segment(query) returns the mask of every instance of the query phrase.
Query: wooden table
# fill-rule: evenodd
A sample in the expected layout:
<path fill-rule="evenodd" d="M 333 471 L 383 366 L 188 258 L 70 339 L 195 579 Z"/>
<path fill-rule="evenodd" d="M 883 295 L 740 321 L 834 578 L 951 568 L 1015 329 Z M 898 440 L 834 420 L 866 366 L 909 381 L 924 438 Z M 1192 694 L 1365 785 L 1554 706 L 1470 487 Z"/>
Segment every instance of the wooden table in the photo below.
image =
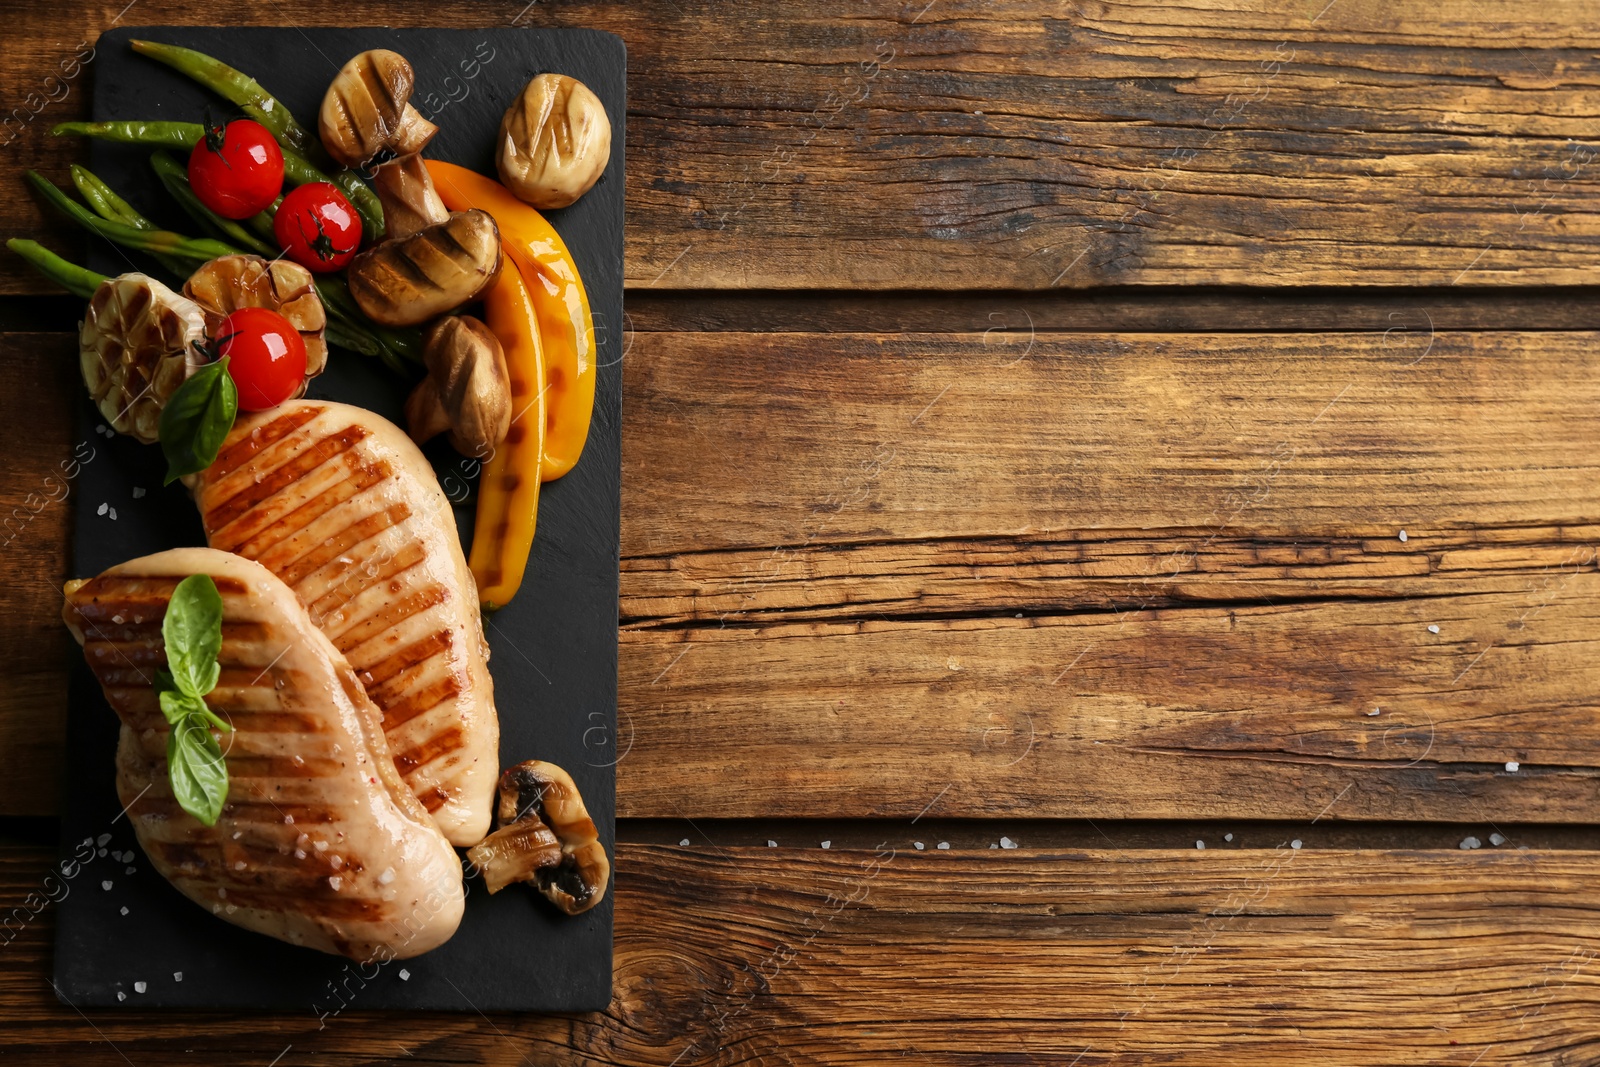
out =
<path fill-rule="evenodd" d="M 0 1062 L 97 1064 L 604 1063 L 1288 1063 L 1579 1064 L 1600 1058 L 1600 844 L 1591 830 L 1600 793 L 1600 375 L 1596 375 L 1600 5 L 1492 0 L 1262 0 L 1237 4 L 910 0 L 801 11 L 787 4 L 446 2 L 238 5 L 4 0 L 2 231 L 82 247 L 21 190 L 23 167 L 63 176 L 73 149 L 44 135 L 50 122 L 81 116 L 93 64 L 72 58 L 113 22 L 598 26 L 626 38 L 630 72 L 616 1000 L 606 1014 L 564 1017 L 79 1014 L 48 988 L 52 916 L 27 910 L 53 857 L 67 637 L 56 618 L 69 508 L 37 497 L 70 448 L 74 305 L 0 258 L 0 506 L 10 515 L 0 617 L 0 915 L 24 907 L 0 948 Z"/>

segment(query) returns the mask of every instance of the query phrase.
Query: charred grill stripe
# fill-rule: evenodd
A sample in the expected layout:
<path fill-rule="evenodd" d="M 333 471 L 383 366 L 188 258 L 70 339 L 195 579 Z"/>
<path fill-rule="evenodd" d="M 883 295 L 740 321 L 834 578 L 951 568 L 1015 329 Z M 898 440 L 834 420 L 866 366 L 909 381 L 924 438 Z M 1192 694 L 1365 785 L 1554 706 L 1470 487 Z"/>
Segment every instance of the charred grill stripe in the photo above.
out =
<path fill-rule="evenodd" d="M 234 521 L 285 489 L 307 473 L 336 456 L 347 451 L 369 434 L 361 426 L 350 426 L 335 434 L 326 436 L 262 478 L 260 482 L 251 482 L 232 496 L 211 508 L 205 515 L 205 525 L 208 530 L 221 531 Z M 214 548 L 217 538 L 213 536 Z"/>
<path fill-rule="evenodd" d="M 356 467 L 349 476 L 338 481 L 281 518 L 268 525 L 234 550 L 240 555 L 260 561 L 268 550 L 308 528 L 335 507 L 392 476 L 393 470 L 385 461 Z"/>
<path fill-rule="evenodd" d="M 437 811 L 454 798 L 454 794 L 440 785 L 435 785 L 417 796 L 424 807 L 430 814 Z"/>
<path fill-rule="evenodd" d="M 464 739 L 460 725 L 454 725 L 405 752 L 397 752 L 394 756 L 395 765 L 402 775 L 407 775 L 437 758 L 455 751 L 461 747 Z"/>
<path fill-rule="evenodd" d="M 383 711 L 384 731 L 392 730 L 402 724 L 460 694 L 463 688 L 460 680 L 455 674 L 451 673 L 426 685 L 414 693 L 391 703 L 375 699 Z M 459 729 L 456 733 L 459 742 Z"/>
<path fill-rule="evenodd" d="M 450 595 L 447 589 L 434 585 L 417 590 L 399 599 L 382 604 L 374 612 L 355 621 L 342 632 L 328 634 L 340 651 L 347 654 L 356 647 L 403 622 L 411 616 L 446 602 Z"/>
<path fill-rule="evenodd" d="M 438 653 L 450 649 L 453 642 L 453 629 L 447 628 L 438 631 L 393 653 L 360 673 L 370 695 L 375 687 L 381 688 L 383 683 L 401 672 L 426 661 Z"/>
<path fill-rule="evenodd" d="M 324 621 L 332 618 L 348 603 L 371 585 L 388 580 L 425 560 L 427 555 L 426 550 L 417 540 L 405 541 L 398 551 L 382 553 L 378 558 L 376 571 L 372 559 L 360 564 L 353 560 L 340 563 L 338 557 L 330 564 L 332 571 L 323 577 L 322 585 L 328 590 L 308 606 L 308 613 L 319 629 L 324 628 Z M 316 576 L 308 574 L 306 581 Z"/>
<path fill-rule="evenodd" d="M 307 576 L 364 541 L 410 517 L 411 511 L 405 502 L 397 502 L 357 520 L 289 564 L 271 567 L 285 583 L 293 588 Z"/>
<path fill-rule="evenodd" d="M 306 407 L 289 412 L 237 440 L 223 449 L 207 475 L 210 480 L 217 481 L 232 473 L 265 448 L 298 429 L 321 414 L 326 409 L 321 407 Z"/>

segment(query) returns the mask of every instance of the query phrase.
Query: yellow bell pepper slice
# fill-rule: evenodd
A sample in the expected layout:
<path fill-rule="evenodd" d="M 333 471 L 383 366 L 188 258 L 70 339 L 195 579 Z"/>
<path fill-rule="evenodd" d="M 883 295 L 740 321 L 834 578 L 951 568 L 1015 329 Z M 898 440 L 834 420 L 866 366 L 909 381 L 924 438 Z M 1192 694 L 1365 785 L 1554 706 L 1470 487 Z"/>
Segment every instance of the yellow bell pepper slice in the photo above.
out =
<path fill-rule="evenodd" d="M 510 380 L 513 417 L 507 436 L 495 449 L 482 468 L 469 567 L 475 579 L 482 608 L 489 611 L 505 605 L 516 593 L 522 582 L 534 538 L 541 480 L 540 473 L 547 419 L 544 358 L 533 303 L 521 275 L 508 256 L 503 254 L 500 274 L 484 297 L 485 322 L 504 348 Z"/>
<path fill-rule="evenodd" d="M 539 212 L 517 198 L 499 182 L 466 168 L 436 160 L 424 161 L 443 203 L 452 211 L 476 208 L 489 212 L 499 227 L 503 247 L 521 272 L 533 302 L 544 353 L 546 380 L 546 425 L 540 476 L 546 482 L 561 477 L 575 466 L 585 445 L 593 412 L 596 376 L 594 327 L 588 298 L 574 261 L 558 234 Z"/>

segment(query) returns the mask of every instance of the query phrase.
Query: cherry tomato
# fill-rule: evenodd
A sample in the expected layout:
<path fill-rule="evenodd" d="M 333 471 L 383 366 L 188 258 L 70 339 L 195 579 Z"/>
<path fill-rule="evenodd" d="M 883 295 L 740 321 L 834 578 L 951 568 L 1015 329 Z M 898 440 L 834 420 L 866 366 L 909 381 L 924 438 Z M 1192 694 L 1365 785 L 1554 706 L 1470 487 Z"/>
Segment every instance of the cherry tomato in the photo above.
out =
<path fill-rule="evenodd" d="M 314 272 L 331 272 L 344 267 L 359 249 L 363 231 L 360 217 L 346 197 L 332 183 L 315 182 L 296 187 L 286 194 L 274 217 L 274 231 L 278 241 L 292 259 Z"/>
<path fill-rule="evenodd" d="M 306 356 L 303 337 L 279 312 L 265 308 L 247 307 L 236 310 L 225 318 L 216 338 L 218 354 L 229 358 L 228 370 L 238 389 L 238 408 L 247 411 L 261 411 L 274 407 L 292 397 L 300 388 L 306 376 Z"/>
<path fill-rule="evenodd" d="M 269 131 L 259 123 L 241 118 L 223 126 L 211 126 L 192 150 L 187 169 L 191 188 L 204 205 L 225 218 L 242 219 L 253 216 L 272 204 L 282 189 L 284 171 L 282 150 Z"/>

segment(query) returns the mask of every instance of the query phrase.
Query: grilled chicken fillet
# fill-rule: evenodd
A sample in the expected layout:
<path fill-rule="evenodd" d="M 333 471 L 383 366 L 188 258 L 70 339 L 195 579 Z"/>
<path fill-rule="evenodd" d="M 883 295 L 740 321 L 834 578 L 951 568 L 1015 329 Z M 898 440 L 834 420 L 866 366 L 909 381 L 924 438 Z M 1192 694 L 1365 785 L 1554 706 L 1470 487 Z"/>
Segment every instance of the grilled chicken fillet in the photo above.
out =
<path fill-rule="evenodd" d="M 117 760 L 117 787 L 142 847 L 156 868 L 189 898 L 231 923 L 309 948 L 361 959 L 414 957 L 451 937 L 461 919 L 464 897 L 459 861 L 436 825 L 399 778 L 390 759 L 378 714 L 347 663 L 281 581 L 258 564 L 211 548 L 182 548 L 132 560 L 85 581 L 68 582 L 64 616 L 122 724 Z M 166 663 L 161 625 L 174 587 L 191 574 L 210 574 L 223 598 L 221 677 L 206 704 L 234 728 L 221 736 L 229 779 L 228 798 L 214 827 L 206 827 L 179 806 L 170 790 L 166 760 L 167 726 L 152 683 Z"/>
<path fill-rule="evenodd" d="M 424 456 L 400 429 L 367 409 L 323 401 L 293 401 L 259 414 L 241 414 L 213 465 L 199 476 L 194 489 L 210 545 L 260 562 L 285 582 L 352 666 L 383 717 L 384 728 L 398 771 L 453 845 L 470 846 L 488 833 L 498 775 L 498 726 L 474 579 L 465 562 L 450 506 Z"/>

